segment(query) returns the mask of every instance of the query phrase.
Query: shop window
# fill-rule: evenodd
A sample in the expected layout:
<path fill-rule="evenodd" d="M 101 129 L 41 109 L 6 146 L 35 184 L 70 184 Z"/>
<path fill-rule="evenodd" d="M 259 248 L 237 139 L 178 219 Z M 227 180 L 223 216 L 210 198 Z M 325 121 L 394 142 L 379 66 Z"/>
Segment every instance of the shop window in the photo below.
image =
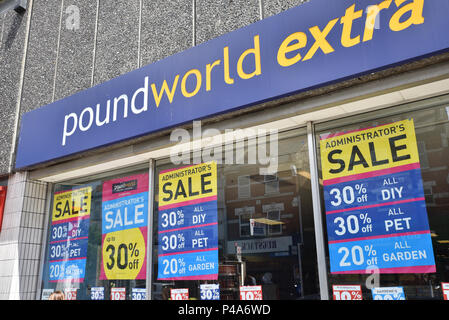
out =
<path fill-rule="evenodd" d="M 426 145 L 424 141 L 418 141 L 418 151 L 420 160 L 421 168 L 425 169 L 429 168 L 429 162 L 426 147 Z"/>
<path fill-rule="evenodd" d="M 281 219 L 281 214 L 284 210 L 285 206 L 283 202 L 278 203 L 274 202 L 273 203 L 267 204 L 262 206 L 262 210 L 266 216 L 266 222 L 267 231 L 268 235 L 280 235 L 282 232 L 282 227 L 283 223 Z M 292 202 L 294 205 L 294 201 L 292 198 Z M 283 216 L 286 217 L 286 215 Z"/>
<path fill-rule="evenodd" d="M 240 237 L 248 237 L 251 235 L 251 231 L 250 233 L 251 228 L 250 223 L 255 211 L 255 207 L 246 207 L 242 208 L 236 208 L 235 211 L 239 219 L 239 223 Z"/>
<path fill-rule="evenodd" d="M 183 167 L 172 164 L 168 158 L 156 161 L 154 186 L 148 186 L 149 171 L 146 165 L 125 170 L 119 170 L 55 184 L 51 198 L 42 286 L 42 299 L 48 298 L 51 292 L 58 290 L 65 292 L 67 298 L 79 300 L 144 299 L 145 295 L 149 262 L 153 264 L 151 299 L 204 299 L 214 297 L 223 300 L 254 296 L 265 299 L 319 299 L 309 168 L 305 129 L 297 129 L 280 134 L 278 170 L 275 175 L 260 175 L 260 164 L 220 164 L 209 162 Z M 145 219 L 149 201 L 154 201 L 153 230 L 148 230 L 148 223 Z M 153 245 L 150 262 L 145 259 L 150 239 Z M 147 199 L 149 188 L 154 188 L 154 199 Z M 167 181 L 176 181 L 176 185 L 164 186 Z M 177 230 L 190 230 L 194 233 L 181 232 Z M 199 256 L 195 252 L 205 252 Z"/>
<path fill-rule="evenodd" d="M 447 217 L 449 213 L 449 177 L 447 133 L 449 129 L 447 101 L 449 97 L 439 97 L 319 124 L 316 128 L 317 150 L 322 203 L 328 262 L 330 297 L 341 297 L 342 288 L 352 292 L 351 296 L 368 300 L 386 297 L 385 290 L 391 290 L 387 298 L 424 299 L 444 300 L 443 289 L 449 281 L 449 225 Z"/>
<path fill-rule="evenodd" d="M 259 297 L 265 299 L 319 299 L 310 181 L 306 136 L 304 128 L 285 132 L 279 135 L 279 159 L 277 175 L 261 175 L 259 164 L 229 164 L 224 161 L 216 166 L 217 188 L 216 205 L 212 197 L 205 197 L 203 209 L 207 206 L 221 208 L 217 212 L 213 211 L 218 223 L 217 231 L 203 229 L 205 233 L 211 232 L 208 241 L 216 241 L 213 248 L 205 248 L 213 253 L 217 245 L 217 259 L 208 255 L 204 257 L 214 269 L 198 271 L 191 263 L 192 259 L 203 260 L 203 255 L 191 257 L 191 248 L 168 250 L 160 235 L 178 233 L 175 229 L 161 229 L 160 219 L 168 210 L 190 210 L 185 203 L 171 205 L 162 200 L 161 195 L 155 195 L 155 204 L 153 238 L 155 251 L 153 257 L 153 299 L 185 298 L 190 299 L 202 299 L 207 296 L 202 289 L 214 290 L 218 284 L 219 292 L 218 296 L 221 300 L 232 299 L 239 300 L 241 291 L 244 297 Z M 168 158 L 156 162 L 155 180 L 157 184 L 154 190 L 163 190 L 168 182 L 176 184 L 180 177 L 193 173 L 190 177 L 195 180 L 195 172 L 206 172 L 211 165 L 207 162 L 191 166 L 190 173 L 171 163 Z M 191 239 L 196 233 L 180 234 L 178 238 Z M 189 225 L 188 230 L 196 229 L 198 234 L 202 234 L 201 227 Z M 173 261 L 173 269 L 167 268 L 169 261 Z M 293 173 L 291 167 L 298 168 Z"/>
<path fill-rule="evenodd" d="M 146 296 L 147 249 L 148 203 L 148 170 L 145 165 L 133 169 L 118 171 L 54 185 L 50 207 L 48 232 L 42 287 L 42 299 L 48 299 L 52 292 L 59 291 L 63 292 L 67 300 L 144 300 Z"/>
<path fill-rule="evenodd" d="M 279 181 L 277 176 L 275 175 L 264 175 L 264 180 L 263 180 L 265 187 L 265 194 L 279 193 Z"/>
<path fill-rule="evenodd" d="M 280 221 L 280 211 L 271 211 L 267 212 L 267 219 L 269 220 L 268 229 L 268 234 L 271 235 L 278 235 L 282 233 L 282 225 Z"/>
<path fill-rule="evenodd" d="M 249 198 L 251 195 L 251 183 L 250 176 L 246 175 L 242 176 L 239 176 L 238 179 L 238 197 L 241 198 Z"/>

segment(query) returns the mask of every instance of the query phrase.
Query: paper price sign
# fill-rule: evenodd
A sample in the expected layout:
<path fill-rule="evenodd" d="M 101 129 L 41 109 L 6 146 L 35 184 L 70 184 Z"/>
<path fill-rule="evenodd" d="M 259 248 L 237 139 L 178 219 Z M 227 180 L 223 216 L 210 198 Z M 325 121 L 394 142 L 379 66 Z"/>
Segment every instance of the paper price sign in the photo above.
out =
<path fill-rule="evenodd" d="M 241 286 L 240 289 L 240 300 L 262 300 L 262 287 L 260 286 Z"/>
<path fill-rule="evenodd" d="M 362 300 L 362 296 L 361 287 L 360 285 L 333 285 L 333 299 L 336 300 Z"/>
<path fill-rule="evenodd" d="M 111 291 L 110 300 L 126 300 L 126 288 L 111 288 Z"/>
<path fill-rule="evenodd" d="M 373 300 L 405 300 L 405 296 L 404 292 L 403 287 L 384 287 L 382 288 L 373 288 L 371 289 L 373 297 Z"/>
<path fill-rule="evenodd" d="M 65 300 L 76 300 L 77 298 L 77 288 L 68 288 L 64 290 L 65 296 Z"/>
<path fill-rule="evenodd" d="M 220 295 L 219 284 L 201 284 L 200 287 L 200 299 L 203 300 L 220 300 Z"/>
<path fill-rule="evenodd" d="M 92 287 L 91 290 L 91 300 L 104 300 L 104 287 Z"/>
<path fill-rule="evenodd" d="M 442 288 L 444 300 L 449 300 L 449 283 L 442 283 Z"/>
<path fill-rule="evenodd" d="M 170 294 L 171 300 L 189 300 L 189 289 L 187 288 L 184 288 L 180 289 L 172 289 L 170 290 Z"/>
<path fill-rule="evenodd" d="M 54 289 L 43 289 L 42 292 L 41 300 L 49 300 L 50 295 L 54 292 Z"/>
<path fill-rule="evenodd" d="M 132 292 L 131 297 L 132 300 L 146 300 L 146 289 L 144 288 L 132 288 Z"/>

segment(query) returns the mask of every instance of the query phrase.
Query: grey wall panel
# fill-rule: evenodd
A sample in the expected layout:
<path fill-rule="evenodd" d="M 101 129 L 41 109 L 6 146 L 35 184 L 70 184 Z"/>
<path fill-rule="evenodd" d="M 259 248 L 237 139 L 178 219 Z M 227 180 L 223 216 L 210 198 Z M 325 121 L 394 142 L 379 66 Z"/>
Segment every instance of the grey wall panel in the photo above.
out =
<path fill-rule="evenodd" d="M 90 87 L 92 74 L 94 52 L 95 30 L 97 7 L 97 1 L 89 0 L 64 0 L 62 11 L 62 15 L 59 39 L 59 46 L 55 84 L 55 100 L 58 100 Z"/>
<path fill-rule="evenodd" d="M 309 0 L 263 0 L 264 12 L 264 18 L 274 15 L 289 9 L 295 6 L 297 6 Z"/>
<path fill-rule="evenodd" d="M 140 6 L 140 0 L 101 0 L 99 9 L 96 45 L 94 84 L 98 84 L 106 81 L 133 70 L 138 67 L 139 22 Z"/>
<path fill-rule="evenodd" d="M 20 114 L 22 114 L 35 109 L 52 102 L 54 84 L 55 64 L 57 57 L 57 48 L 61 9 L 62 0 L 38 0 L 33 2 L 33 7 L 26 61 Z"/>
<path fill-rule="evenodd" d="M 13 137 L 15 128 L 15 117 L 17 102 L 19 96 L 20 82 L 23 52 L 23 47 L 25 40 L 27 16 L 12 11 L 1 15 L 0 20 L 1 29 L 0 56 L 0 152 L 0 175 L 7 174 L 9 170 L 9 163 Z"/>
<path fill-rule="evenodd" d="M 192 46 L 193 32 L 193 19 L 192 15 L 193 7 L 191 0 L 181 0 L 161 1 L 143 0 L 142 5 L 141 42 L 141 66 L 149 64 L 174 54 L 185 50 Z"/>
<path fill-rule="evenodd" d="M 197 0 L 196 11 L 196 34 L 197 44 L 204 42 L 255 22 L 260 19 L 259 0 Z"/>
<path fill-rule="evenodd" d="M 3 25 L 5 20 L 4 17 L 5 19 L 5 14 L 3 13 L 1 14 L 0 15 L 0 48 L 2 47 L 3 31 Z"/>

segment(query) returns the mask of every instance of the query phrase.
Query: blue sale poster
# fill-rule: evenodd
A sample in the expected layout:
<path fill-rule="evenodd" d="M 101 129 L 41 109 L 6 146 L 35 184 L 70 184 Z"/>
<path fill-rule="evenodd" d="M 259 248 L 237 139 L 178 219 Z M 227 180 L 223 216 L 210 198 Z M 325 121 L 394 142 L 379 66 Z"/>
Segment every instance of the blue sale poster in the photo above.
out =
<path fill-rule="evenodd" d="M 377 267 L 380 273 L 428 273 L 435 272 L 435 263 L 424 195 L 419 158 L 413 120 L 409 119 L 375 127 L 322 136 L 320 142 L 323 183 L 331 273 L 365 273 L 368 267 Z"/>
<path fill-rule="evenodd" d="M 88 242 L 89 225 L 90 221 L 92 187 L 86 186 L 67 191 L 59 192 L 55 193 L 53 201 L 52 214 L 52 222 L 50 230 L 49 255 L 49 282 L 55 282 L 67 281 L 76 282 L 84 282 Z"/>
<path fill-rule="evenodd" d="M 216 280 L 218 276 L 218 231 L 217 208 L 217 173 L 215 161 L 196 165 L 162 171 L 159 176 L 158 258 L 158 280 Z"/>

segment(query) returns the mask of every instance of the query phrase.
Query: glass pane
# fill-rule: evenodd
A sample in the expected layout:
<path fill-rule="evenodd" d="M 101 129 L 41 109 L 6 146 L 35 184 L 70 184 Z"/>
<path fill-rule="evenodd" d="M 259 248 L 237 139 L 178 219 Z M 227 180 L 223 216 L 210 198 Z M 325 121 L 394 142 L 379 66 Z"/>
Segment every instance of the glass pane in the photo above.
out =
<path fill-rule="evenodd" d="M 359 286 L 353 292 L 360 289 L 364 300 L 386 298 L 425 299 L 443 299 L 442 285 L 449 281 L 448 247 L 449 229 L 448 219 L 449 209 L 449 170 L 447 164 L 449 153 L 448 141 L 449 135 L 448 107 L 447 98 L 437 98 L 320 124 L 316 126 L 318 149 L 323 221 L 327 221 L 326 233 L 330 289 L 334 286 L 351 285 Z M 342 292 L 348 288 L 334 287 L 334 298 L 342 298 Z"/>
<path fill-rule="evenodd" d="M 148 171 L 145 164 L 144 169 L 137 168 L 133 170 L 111 172 L 93 177 L 54 185 L 48 231 L 46 260 L 43 271 L 42 299 L 47 299 L 53 291 L 63 291 L 66 299 L 81 300 L 118 300 L 145 299 L 146 277 L 146 247 L 148 207 Z"/>
<path fill-rule="evenodd" d="M 218 270 L 214 270 L 216 279 L 188 279 L 179 273 L 170 273 L 171 279 L 161 278 L 161 273 L 170 272 L 172 265 L 166 262 L 168 244 L 161 235 L 167 230 L 158 230 L 158 226 L 170 224 L 167 218 L 170 213 L 159 208 L 162 196 L 156 192 L 153 237 L 154 241 L 153 256 L 153 299 L 187 298 L 192 299 L 208 299 L 207 292 L 208 288 L 203 285 L 219 285 L 219 299 L 224 300 L 254 299 L 259 297 L 265 299 L 319 299 L 317 271 L 307 144 L 305 130 L 301 129 L 279 134 L 278 151 L 278 166 L 275 174 L 264 174 L 260 169 L 265 166 L 259 163 L 248 163 L 247 159 L 251 154 L 247 144 L 243 149 L 234 145 L 233 153 L 244 152 L 245 162 L 233 163 L 220 158 L 217 165 L 217 194 Z M 166 181 L 162 175 L 172 169 L 183 167 L 171 163 L 170 159 L 157 161 L 155 174 L 156 190 L 164 189 Z M 170 252 L 170 259 L 175 258 L 178 262 L 189 254 L 183 249 L 177 249 Z M 173 289 L 188 289 L 188 294 Z"/>

